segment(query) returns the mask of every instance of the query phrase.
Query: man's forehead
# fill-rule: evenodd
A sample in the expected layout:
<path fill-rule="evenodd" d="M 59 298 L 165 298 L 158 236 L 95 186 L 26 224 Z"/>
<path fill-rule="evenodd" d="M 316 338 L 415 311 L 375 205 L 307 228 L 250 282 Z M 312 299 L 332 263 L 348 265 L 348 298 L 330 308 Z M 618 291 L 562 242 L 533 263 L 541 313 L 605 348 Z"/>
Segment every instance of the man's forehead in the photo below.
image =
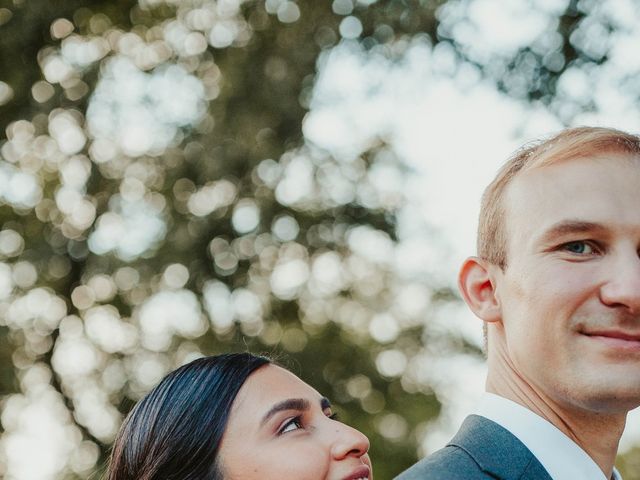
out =
<path fill-rule="evenodd" d="M 526 225 L 537 230 L 564 220 L 579 219 L 589 222 L 606 223 L 608 217 L 613 212 L 636 210 L 640 197 L 640 157 L 618 156 L 597 156 L 578 159 L 533 168 L 520 172 L 507 187 L 504 199 L 505 225 L 508 232 L 516 227 L 520 230 L 529 230 Z"/>
<path fill-rule="evenodd" d="M 521 170 L 514 176 L 505 189 L 505 198 L 515 200 L 514 192 L 540 189 L 543 184 L 551 184 L 561 191 L 565 187 L 574 186 L 573 177 L 577 175 L 588 177 L 598 175 L 597 170 L 601 172 L 603 168 L 607 170 L 624 169 L 630 172 L 635 170 L 640 175 L 640 156 L 618 153 L 606 153 L 596 155 L 570 159 L 557 162 L 540 164 Z M 637 181 L 640 177 L 630 178 Z"/>

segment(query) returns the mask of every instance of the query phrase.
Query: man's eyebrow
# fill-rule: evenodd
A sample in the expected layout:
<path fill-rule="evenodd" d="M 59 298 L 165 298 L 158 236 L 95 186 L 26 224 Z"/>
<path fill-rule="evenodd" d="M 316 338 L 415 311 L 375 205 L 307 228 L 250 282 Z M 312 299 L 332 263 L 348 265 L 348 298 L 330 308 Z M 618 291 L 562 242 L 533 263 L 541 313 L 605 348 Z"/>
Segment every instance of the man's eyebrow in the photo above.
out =
<path fill-rule="evenodd" d="M 291 399 L 287 399 L 277 403 L 264 415 L 261 421 L 261 425 L 265 424 L 278 412 L 290 410 L 301 411 L 305 411 L 310 409 L 310 403 L 308 400 L 299 398 L 293 398 Z M 320 399 L 320 405 L 323 410 L 332 407 L 328 399 L 324 397 Z"/>
<path fill-rule="evenodd" d="M 605 226 L 599 223 L 577 220 L 564 220 L 553 225 L 545 231 L 541 238 L 544 240 L 548 240 L 570 234 L 581 233 L 587 233 L 591 232 L 602 231 L 606 229 Z"/>

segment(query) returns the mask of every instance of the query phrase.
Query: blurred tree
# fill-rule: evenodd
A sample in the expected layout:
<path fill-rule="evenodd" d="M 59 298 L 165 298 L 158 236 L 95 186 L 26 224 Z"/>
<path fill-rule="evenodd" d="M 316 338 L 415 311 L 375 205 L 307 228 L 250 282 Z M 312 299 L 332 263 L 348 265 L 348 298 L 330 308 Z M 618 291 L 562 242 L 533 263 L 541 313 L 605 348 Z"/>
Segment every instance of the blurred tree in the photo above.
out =
<path fill-rule="evenodd" d="M 636 447 L 627 452 L 626 454 L 619 457 L 617 464 L 619 470 L 623 478 L 628 478 L 635 479 L 639 478 L 637 473 L 640 472 L 640 448 Z"/>
<path fill-rule="evenodd" d="M 344 419 L 370 435 L 377 478 L 389 478 L 416 461 L 424 421 L 436 415 L 440 406 L 428 387 L 417 380 L 424 310 L 431 293 L 429 285 L 400 278 L 394 268 L 395 214 L 403 201 L 402 192 L 378 191 L 368 174 L 379 163 L 401 165 L 381 140 L 352 158 L 334 158 L 303 141 L 302 128 L 320 52 L 338 43 L 341 29 L 361 30 L 372 40 L 380 15 L 412 32 L 435 27 L 432 9 L 406 22 L 406 5 L 390 3 L 389 12 L 369 12 L 366 4 L 319 2 L 205 0 L 183 2 L 125 1 L 11 2 L 2 6 L 1 80 L 6 91 L 0 123 L 5 132 L 0 169 L 2 356 L 4 477 L 24 478 L 39 469 L 53 478 L 87 478 L 103 463 L 122 416 L 165 372 L 198 355 L 245 349 L 292 354 L 297 372 L 339 404 Z M 28 431 L 21 422 L 39 415 L 52 425 L 42 450 L 51 450 L 51 438 L 59 447 L 33 465 L 20 450 L 22 440 L 37 441 L 38 430 Z"/>
<path fill-rule="evenodd" d="M 404 201 L 402 190 L 381 189 L 373 174 L 380 165 L 406 171 L 384 139 L 376 139 L 356 154 L 337 158 L 304 141 L 302 131 L 323 53 L 341 42 L 358 42 L 363 49 L 400 60 L 413 38 L 419 38 L 452 61 L 443 63 L 447 76 L 471 65 L 507 93 L 528 102 L 545 102 L 567 123 L 579 112 L 595 108 L 591 88 L 611 72 L 606 37 L 625 28 L 597 2 L 545 2 L 533 7 L 539 26 L 526 40 L 506 46 L 483 42 L 483 26 L 472 15 L 474 0 L 335 0 L 328 2 L 274 0 L 4 1 L 0 5 L 0 127 L 7 136 L 0 141 L 0 388 L 3 399 L 0 476 L 27 479 L 37 468 L 54 478 L 88 478 L 101 468 L 122 416 L 165 372 L 199 355 L 238 350 L 289 353 L 293 369 L 340 406 L 343 418 L 370 436 L 377 479 L 389 479 L 416 460 L 427 420 L 436 417 L 440 405 L 424 379 L 430 351 L 424 343 L 439 336 L 424 327 L 429 310 L 456 297 L 425 279 L 405 278 L 394 265 L 397 214 Z M 640 478 L 636 463 L 623 458 L 626 479 Z M 632 82 L 631 70 L 619 76 L 624 87 Z M 23 448 L 42 442 L 37 454 Z M 447 348 L 475 348 L 453 342 Z"/>

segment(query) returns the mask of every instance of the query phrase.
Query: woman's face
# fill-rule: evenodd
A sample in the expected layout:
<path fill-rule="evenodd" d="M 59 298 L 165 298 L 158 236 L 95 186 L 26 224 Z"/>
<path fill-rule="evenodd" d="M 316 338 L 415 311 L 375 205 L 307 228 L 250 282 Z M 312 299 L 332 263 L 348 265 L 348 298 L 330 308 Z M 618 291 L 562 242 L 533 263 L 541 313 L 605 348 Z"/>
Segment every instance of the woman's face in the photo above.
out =
<path fill-rule="evenodd" d="M 308 480 L 343 480 L 372 479 L 371 466 L 367 453 L 369 446 L 368 438 L 358 431 L 332 418 L 330 403 L 312 388 L 288 371 L 273 365 L 267 365 L 252 373 L 240 390 L 233 404 L 226 430 L 220 448 L 220 457 L 225 478 L 231 480 L 280 480 L 285 479 Z"/>

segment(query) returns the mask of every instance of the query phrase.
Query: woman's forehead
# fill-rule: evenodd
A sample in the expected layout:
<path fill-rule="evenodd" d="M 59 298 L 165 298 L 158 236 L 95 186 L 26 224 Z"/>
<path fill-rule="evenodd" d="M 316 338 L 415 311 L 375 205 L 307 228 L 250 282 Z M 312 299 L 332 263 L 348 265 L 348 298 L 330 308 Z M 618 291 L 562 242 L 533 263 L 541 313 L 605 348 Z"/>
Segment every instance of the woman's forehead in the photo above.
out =
<path fill-rule="evenodd" d="M 281 401 L 293 398 L 299 398 L 307 400 L 313 403 L 319 402 L 322 397 L 317 391 L 287 370 L 276 365 L 270 364 L 262 367 L 253 372 L 244 383 L 235 399 L 232 412 L 247 409 L 257 414 L 262 410 L 268 408 L 272 405 Z"/>

